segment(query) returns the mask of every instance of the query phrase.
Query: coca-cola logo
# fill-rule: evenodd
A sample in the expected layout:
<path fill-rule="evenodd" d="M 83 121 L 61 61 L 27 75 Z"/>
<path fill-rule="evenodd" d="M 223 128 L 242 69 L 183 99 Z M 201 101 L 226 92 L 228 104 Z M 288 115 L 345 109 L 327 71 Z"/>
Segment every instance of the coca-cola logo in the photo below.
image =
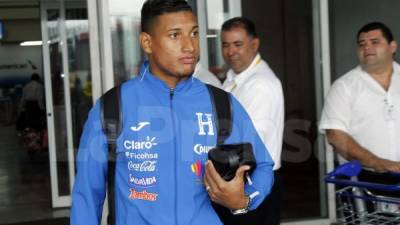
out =
<path fill-rule="evenodd" d="M 154 172 L 156 169 L 156 165 L 157 161 L 153 160 L 153 161 L 148 160 L 140 163 L 135 163 L 131 161 L 129 161 L 128 165 L 128 169 L 131 170 L 141 172 Z"/>

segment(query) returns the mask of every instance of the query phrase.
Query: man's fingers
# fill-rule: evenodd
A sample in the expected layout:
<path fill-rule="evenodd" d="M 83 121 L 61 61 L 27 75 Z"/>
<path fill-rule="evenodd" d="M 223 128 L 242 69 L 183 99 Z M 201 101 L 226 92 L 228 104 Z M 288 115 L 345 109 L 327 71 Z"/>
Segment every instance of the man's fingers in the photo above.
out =
<path fill-rule="evenodd" d="M 221 182 L 225 182 L 216 170 L 213 164 L 209 159 L 206 163 L 206 172 L 208 176 L 213 183 L 217 185 L 223 183 Z"/>
<path fill-rule="evenodd" d="M 204 179 L 205 177 L 205 183 L 207 183 L 210 187 L 208 191 L 208 192 L 210 196 L 216 193 L 220 192 L 220 187 L 222 182 L 226 182 L 220 177 L 219 173 L 218 173 L 210 160 L 208 160 L 205 165 L 205 174 Z"/>
<path fill-rule="evenodd" d="M 391 163 L 387 168 L 389 171 L 399 173 L 400 171 L 400 164 L 398 163 Z"/>
<path fill-rule="evenodd" d="M 215 190 L 216 186 L 215 182 L 210 178 L 210 175 L 208 171 L 207 173 L 207 169 L 205 173 L 203 180 L 204 178 L 204 182 L 207 193 L 208 192 L 212 191 L 210 190 Z"/>
<path fill-rule="evenodd" d="M 384 172 L 390 171 L 391 172 L 400 172 L 400 163 L 394 161 L 383 159 L 379 160 L 380 164 L 378 164 L 377 168 L 375 168 L 376 170 Z"/>
<path fill-rule="evenodd" d="M 250 166 L 246 165 L 239 167 L 236 172 L 235 177 L 235 179 L 243 179 L 245 173 L 249 170 L 250 170 Z"/>

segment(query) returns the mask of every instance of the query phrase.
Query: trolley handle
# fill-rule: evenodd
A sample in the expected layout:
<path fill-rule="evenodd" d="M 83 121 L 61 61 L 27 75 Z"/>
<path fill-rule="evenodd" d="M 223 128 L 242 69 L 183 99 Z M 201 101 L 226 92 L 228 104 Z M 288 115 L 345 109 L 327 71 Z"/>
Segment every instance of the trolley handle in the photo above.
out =
<path fill-rule="evenodd" d="M 355 181 L 343 178 L 337 177 L 340 176 L 352 177 L 358 175 L 362 169 L 361 164 L 357 161 L 352 161 L 347 163 L 340 166 L 331 172 L 326 175 L 325 180 L 328 183 L 333 183 L 333 184 L 365 188 L 390 192 L 400 191 L 400 183 L 395 185 L 390 185 L 360 181 Z M 399 176 L 400 178 L 400 173 L 388 173 L 389 175 L 394 176 Z"/>

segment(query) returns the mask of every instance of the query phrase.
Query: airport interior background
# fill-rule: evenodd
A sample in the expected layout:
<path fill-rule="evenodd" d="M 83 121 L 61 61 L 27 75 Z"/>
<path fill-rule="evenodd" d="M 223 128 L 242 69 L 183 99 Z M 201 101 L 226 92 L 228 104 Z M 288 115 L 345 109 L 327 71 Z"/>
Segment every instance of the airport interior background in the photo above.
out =
<path fill-rule="evenodd" d="M 115 84 L 131 78 L 143 59 L 137 40 L 139 22 L 138 15 L 126 10 L 135 2 L 140 6 L 144 0 L 68 0 L 58 1 L 20 0 L 8 1 L 0 0 L 0 217 L 0 225 L 37 221 L 41 224 L 68 224 L 71 185 L 75 173 L 71 156 L 76 154 L 83 125 L 96 93 L 96 79 L 107 80 L 110 75 Z M 322 136 L 318 134 L 317 125 L 323 102 L 323 76 L 320 62 L 321 50 L 317 20 L 319 0 L 241 0 L 240 14 L 251 18 L 256 23 L 261 41 L 260 53 L 282 81 L 285 97 L 285 128 L 282 158 L 283 162 L 280 172 L 283 190 L 282 221 L 288 224 L 293 221 L 304 221 L 296 224 L 329 224 L 312 220 L 327 219 L 329 210 L 327 188 L 323 180 L 326 170 L 326 146 Z M 358 27 L 372 19 L 381 20 L 393 28 L 400 17 L 395 9 L 400 9 L 400 1 L 392 0 L 373 1 L 369 0 L 329 0 L 331 63 L 331 80 L 335 79 L 356 65 L 354 33 Z M 33 152 L 25 130 L 16 128 L 22 109 L 20 102 L 23 86 L 28 83 L 33 72 L 39 74 L 45 90 L 47 109 L 43 115 L 47 120 L 47 133 L 43 132 L 36 139 L 44 145 Z M 223 77 L 224 66 L 221 58 L 219 38 L 219 14 L 225 20 L 235 0 L 190 0 L 190 4 L 194 7 L 199 19 L 205 18 L 200 25 L 206 26 L 203 45 L 207 47 L 207 66 L 218 76 Z M 88 1 L 100 3 L 107 1 L 109 19 L 102 18 L 103 10 L 98 10 L 97 18 L 101 37 L 91 38 Z M 110 63 L 113 73 L 107 74 L 107 69 L 101 64 L 93 68 L 93 40 L 99 41 L 100 63 Z M 400 37 L 400 29 L 394 28 L 395 36 Z M 111 55 L 107 54 L 107 41 Z M 218 3 L 220 8 L 210 6 Z M 355 19 L 351 22 L 346 20 L 351 17 Z M 101 78 L 94 75 L 97 70 Z M 55 218 L 62 218 L 58 220 L 48 221 Z M 214 14 L 216 9 L 221 11 Z"/>
<path fill-rule="evenodd" d="M 40 221 L 36 224 L 46 224 L 47 219 L 62 218 L 58 220 L 51 220 L 48 224 L 68 224 L 69 208 L 54 201 L 54 189 L 60 195 L 70 195 L 70 185 L 67 154 L 68 144 L 67 121 L 71 121 L 73 127 L 72 134 L 76 136 L 73 149 L 77 149 L 82 127 L 88 111 L 92 105 L 88 41 L 87 6 L 81 2 L 72 1 L 68 3 L 64 15 L 60 13 L 58 2 L 48 3 L 44 13 L 39 1 L 0 1 L 0 57 L 1 111 L 0 140 L 2 144 L 0 156 L 0 224 L 13 224 L 19 222 Z M 55 159 L 51 159 L 49 152 L 49 146 L 48 121 L 45 117 L 50 117 L 50 112 L 43 110 L 39 115 L 32 115 L 22 116 L 26 107 L 21 103 L 22 89 L 30 80 L 33 73 L 39 74 L 45 93 L 47 106 L 52 108 L 52 129 L 58 130 L 53 136 L 57 155 Z M 64 79 L 63 68 L 63 47 L 59 30 L 61 16 L 65 18 L 67 49 L 70 53 L 66 57 L 68 63 L 69 79 Z M 49 82 L 46 81 L 44 57 L 42 43 L 46 33 Z M 25 119 L 30 121 L 43 120 L 45 124 L 41 129 L 30 129 Z M 55 162 L 57 177 L 56 187 L 52 186 L 51 162 Z M 64 86 L 68 81 L 68 87 Z"/>

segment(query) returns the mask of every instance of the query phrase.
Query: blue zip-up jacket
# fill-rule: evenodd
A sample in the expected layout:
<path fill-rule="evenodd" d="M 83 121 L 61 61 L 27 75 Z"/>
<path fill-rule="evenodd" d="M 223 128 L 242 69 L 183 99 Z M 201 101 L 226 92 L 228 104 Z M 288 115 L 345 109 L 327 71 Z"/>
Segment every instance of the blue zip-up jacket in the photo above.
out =
<path fill-rule="evenodd" d="M 179 83 L 175 89 L 171 89 L 162 81 L 150 73 L 147 61 L 141 68 L 140 75 L 122 85 L 121 94 L 122 100 L 123 130 L 117 141 L 117 161 L 115 175 L 116 225 L 218 225 L 222 224 L 212 207 L 210 199 L 202 183 L 202 178 L 208 150 L 216 145 L 216 122 L 208 89 L 201 81 L 191 77 Z M 106 193 L 107 167 L 107 157 L 108 153 L 107 140 L 102 130 L 99 101 L 91 110 L 82 135 L 77 160 L 77 174 L 72 196 L 71 225 L 99 225 Z M 269 193 L 273 182 L 273 162 L 243 107 L 232 97 L 233 124 L 232 133 L 225 143 L 251 142 L 253 146 L 258 166 L 252 175 L 253 184 L 244 186 L 246 193 L 254 196 L 250 209 L 255 209 Z"/>

